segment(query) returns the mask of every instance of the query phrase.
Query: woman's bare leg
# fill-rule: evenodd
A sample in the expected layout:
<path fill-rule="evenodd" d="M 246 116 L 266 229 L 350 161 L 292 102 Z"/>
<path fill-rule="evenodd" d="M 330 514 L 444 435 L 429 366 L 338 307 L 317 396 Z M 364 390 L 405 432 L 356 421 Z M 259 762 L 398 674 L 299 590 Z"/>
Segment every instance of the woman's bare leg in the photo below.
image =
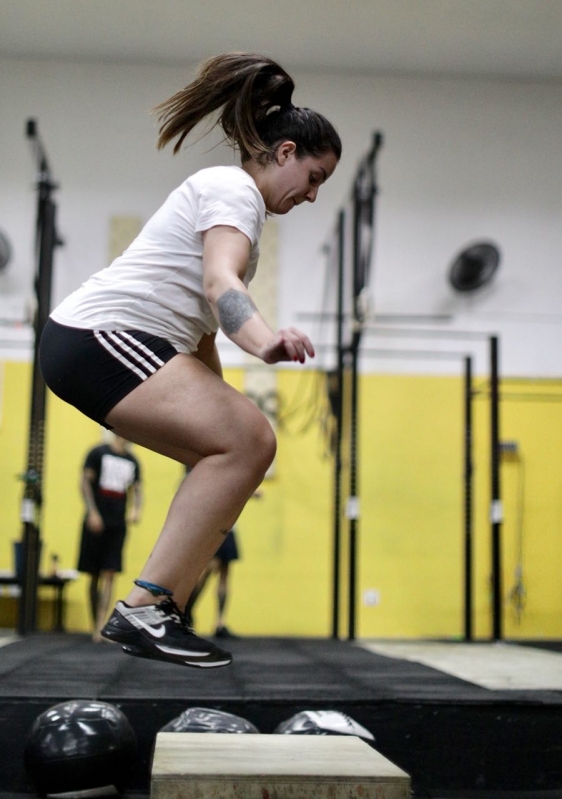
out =
<path fill-rule="evenodd" d="M 119 436 L 194 467 L 181 484 L 172 502 L 164 526 L 139 578 L 173 590 L 176 603 L 183 608 L 201 573 L 218 548 L 223 538 L 233 526 L 245 504 L 262 480 L 275 454 L 275 437 L 269 422 L 253 403 L 226 383 L 193 356 L 179 354 L 116 405 L 105 419 Z M 129 605 L 142 605 L 154 601 L 146 591 L 135 586 L 126 599 Z"/>

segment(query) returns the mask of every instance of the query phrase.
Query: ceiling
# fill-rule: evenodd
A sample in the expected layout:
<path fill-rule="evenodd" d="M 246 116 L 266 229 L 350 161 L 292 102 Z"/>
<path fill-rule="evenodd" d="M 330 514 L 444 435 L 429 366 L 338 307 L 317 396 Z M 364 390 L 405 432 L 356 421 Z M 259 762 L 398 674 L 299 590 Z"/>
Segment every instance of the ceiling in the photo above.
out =
<path fill-rule="evenodd" d="M 288 68 L 306 71 L 355 72 L 385 74 L 476 76 L 521 79 L 562 80 L 562 0 L 62 0 L 0 0 L 0 57 L 52 59 L 156 64 L 172 66 L 189 64 L 216 53 L 234 50 L 255 50 L 273 55 Z"/>

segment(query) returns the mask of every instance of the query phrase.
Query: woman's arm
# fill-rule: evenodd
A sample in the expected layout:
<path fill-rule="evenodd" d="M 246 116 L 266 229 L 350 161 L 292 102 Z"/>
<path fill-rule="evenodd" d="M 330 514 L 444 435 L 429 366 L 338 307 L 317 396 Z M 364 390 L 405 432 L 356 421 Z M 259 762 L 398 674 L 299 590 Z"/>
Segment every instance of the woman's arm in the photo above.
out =
<path fill-rule="evenodd" d="M 313 358 L 314 350 L 308 336 L 293 327 L 274 332 L 260 314 L 243 282 L 250 254 L 250 240 L 234 227 L 218 226 L 203 233 L 204 248 L 203 257 L 203 285 L 206 297 L 223 332 L 242 349 L 268 363 L 291 360 L 304 362 L 307 354 Z"/>

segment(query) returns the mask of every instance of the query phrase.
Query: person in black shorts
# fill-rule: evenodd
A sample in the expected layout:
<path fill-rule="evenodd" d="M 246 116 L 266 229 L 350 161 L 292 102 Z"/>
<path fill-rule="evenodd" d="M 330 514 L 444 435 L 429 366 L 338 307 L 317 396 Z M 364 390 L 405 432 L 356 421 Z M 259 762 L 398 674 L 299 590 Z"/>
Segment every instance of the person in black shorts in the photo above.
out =
<path fill-rule="evenodd" d="M 343 147 L 334 126 L 317 111 L 292 104 L 294 80 L 276 61 L 259 53 L 235 52 L 213 57 L 202 63 L 194 79 L 155 109 L 160 123 L 158 148 L 174 143 L 174 152 L 180 151 L 185 140 L 203 121 L 222 129 L 225 140 L 240 154 L 240 165 L 214 166 L 196 171 L 175 188 L 123 254 L 93 276 L 54 309 L 41 334 L 39 362 L 46 384 L 57 396 L 126 439 L 193 468 L 175 494 L 151 554 L 127 596 L 118 601 L 101 635 L 121 645 L 127 654 L 201 668 L 227 666 L 232 654 L 197 636 L 186 621 L 183 609 L 201 574 L 264 477 L 276 453 L 276 438 L 268 419 L 251 400 L 224 381 L 215 337 L 219 328 L 239 348 L 269 365 L 288 361 L 303 364 L 316 353 L 306 333 L 292 326 L 274 331 L 257 309 L 248 288 L 258 266 L 260 235 L 267 215 L 284 215 L 305 202 L 310 204 L 337 167 Z"/>
<path fill-rule="evenodd" d="M 128 449 L 128 441 L 108 432 L 106 443 L 94 447 L 86 455 L 80 484 L 86 510 L 82 526 L 78 566 L 79 571 L 90 575 L 88 594 L 93 627 L 93 641 L 102 641 L 101 630 L 106 622 L 110 605 L 115 574 L 122 571 L 122 552 L 129 522 L 135 523 L 139 521 L 142 501 L 141 484 L 141 469 L 138 460 Z"/>

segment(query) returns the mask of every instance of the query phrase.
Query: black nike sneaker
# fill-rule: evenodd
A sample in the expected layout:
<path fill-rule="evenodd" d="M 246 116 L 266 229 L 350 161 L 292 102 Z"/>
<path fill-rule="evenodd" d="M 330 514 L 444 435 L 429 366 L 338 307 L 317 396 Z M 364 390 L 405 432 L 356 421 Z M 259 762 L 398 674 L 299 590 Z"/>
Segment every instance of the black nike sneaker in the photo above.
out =
<path fill-rule="evenodd" d="M 102 630 L 101 635 L 110 641 L 119 643 L 127 654 L 139 657 L 161 660 L 192 667 L 207 668 L 226 666 L 232 662 L 231 654 L 217 647 L 213 644 L 197 636 L 188 625 L 184 616 L 173 600 L 167 597 L 162 602 L 140 607 L 131 607 L 119 600 L 110 618 Z"/>

